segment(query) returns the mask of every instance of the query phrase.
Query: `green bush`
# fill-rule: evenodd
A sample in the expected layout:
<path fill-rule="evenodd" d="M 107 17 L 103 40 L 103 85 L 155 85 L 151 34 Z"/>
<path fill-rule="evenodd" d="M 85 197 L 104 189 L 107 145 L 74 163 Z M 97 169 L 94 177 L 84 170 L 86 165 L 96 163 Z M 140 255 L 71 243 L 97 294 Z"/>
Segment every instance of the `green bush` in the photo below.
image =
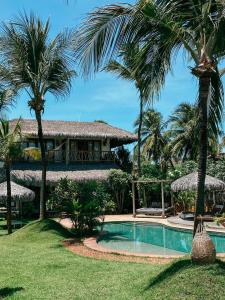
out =
<path fill-rule="evenodd" d="M 22 204 L 22 217 L 25 218 L 30 218 L 34 217 L 36 213 L 36 208 L 35 210 L 34 203 L 32 202 L 25 202 L 23 203 Z"/>
<path fill-rule="evenodd" d="M 212 160 L 208 160 L 207 169 L 207 174 L 217 178 L 221 180 L 225 181 L 225 159 L 221 159 L 216 161 Z"/>
<path fill-rule="evenodd" d="M 161 171 L 161 169 L 159 165 L 154 163 L 150 161 L 145 161 L 144 163 L 143 161 L 141 168 L 142 166 L 142 176 L 143 178 L 154 179 L 165 179 L 165 173 Z"/>
<path fill-rule="evenodd" d="M 60 181 L 52 193 L 50 198 L 47 203 L 47 207 L 52 210 L 59 212 L 65 212 L 71 219 L 73 223 L 74 227 L 79 234 L 83 234 L 87 232 L 91 232 L 98 223 L 98 219 L 104 214 L 107 209 L 111 209 L 111 197 L 109 193 L 107 193 L 105 185 L 101 182 L 93 181 L 78 183 L 75 182 L 66 178 L 60 180 Z"/>
<path fill-rule="evenodd" d="M 129 174 L 121 170 L 118 170 L 114 169 L 116 170 L 111 170 L 111 171 L 108 178 L 108 182 L 116 204 L 118 213 L 122 213 L 124 208 L 124 203 L 127 196 L 130 197 L 130 193 L 129 193 L 132 176 Z"/>
<path fill-rule="evenodd" d="M 178 211 L 186 211 L 186 212 L 191 210 L 192 206 L 194 206 L 195 205 L 196 193 L 195 191 L 184 191 L 176 193 L 175 202 L 175 203 L 177 207 Z"/>
<path fill-rule="evenodd" d="M 197 162 L 193 161 L 185 161 L 187 162 L 180 163 L 176 165 L 174 170 L 172 170 L 168 171 L 168 176 L 167 174 L 168 179 L 175 180 L 181 177 L 197 171 Z"/>

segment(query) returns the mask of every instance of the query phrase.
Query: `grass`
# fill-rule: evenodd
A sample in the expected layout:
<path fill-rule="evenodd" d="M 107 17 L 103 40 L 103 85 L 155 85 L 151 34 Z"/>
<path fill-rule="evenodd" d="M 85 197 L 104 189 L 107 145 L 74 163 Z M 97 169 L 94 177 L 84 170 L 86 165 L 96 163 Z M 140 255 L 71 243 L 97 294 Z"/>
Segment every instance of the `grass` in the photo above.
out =
<path fill-rule="evenodd" d="M 219 260 L 215 265 L 207 266 L 192 265 L 189 259 L 182 259 L 166 265 L 155 265 L 132 263 L 103 261 L 83 257 L 73 254 L 62 246 L 62 240 L 71 236 L 67 230 L 53 220 L 47 220 L 40 222 L 34 222 L 15 232 L 10 236 L 0 236 L 0 299 L 79 299 L 176 299 L 199 299 L 225 299 L 225 263 Z"/>

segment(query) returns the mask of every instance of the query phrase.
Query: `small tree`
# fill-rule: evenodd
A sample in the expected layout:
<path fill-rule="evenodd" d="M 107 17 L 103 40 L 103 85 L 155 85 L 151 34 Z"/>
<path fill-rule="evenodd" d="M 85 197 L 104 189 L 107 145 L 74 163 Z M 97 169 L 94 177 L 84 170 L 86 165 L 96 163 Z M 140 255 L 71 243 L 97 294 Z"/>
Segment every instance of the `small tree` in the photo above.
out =
<path fill-rule="evenodd" d="M 17 157 L 21 155 L 21 149 L 20 144 L 21 134 L 20 121 L 17 122 L 14 128 L 10 128 L 10 126 L 9 121 L 1 119 L 0 122 L 0 159 L 3 160 L 6 174 L 7 188 L 7 222 L 8 234 L 12 234 L 11 209 L 11 164 L 13 160 Z"/>
<path fill-rule="evenodd" d="M 117 208 L 119 213 L 122 213 L 123 210 L 125 197 L 126 193 L 128 190 L 132 177 L 128 173 L 124 172 L 121 170 L 112 170 L 109 175 L 108 180 L 108 182 L 113 193 L 117 204 Z"/>

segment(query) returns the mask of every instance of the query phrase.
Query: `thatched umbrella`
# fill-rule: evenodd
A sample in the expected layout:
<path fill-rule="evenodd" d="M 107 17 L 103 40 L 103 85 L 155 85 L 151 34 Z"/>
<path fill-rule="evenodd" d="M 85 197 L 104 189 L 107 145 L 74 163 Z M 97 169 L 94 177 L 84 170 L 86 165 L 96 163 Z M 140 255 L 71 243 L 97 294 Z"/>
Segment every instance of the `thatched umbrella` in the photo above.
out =
<path fill-rule="evenodd" d="M 197 172 L 193 172 L 176 180 L 171 184 L 171 188 L 173 192 L 185 191 L 189 190 L 190 191 L 195 191 L 197 190 L 198 182 L 198 174 Z M 207 175 L 206 174 L 205 185 L 205 190 L 208 191 L 224 191 L 225 189 L 225 182 L 214 177 Z"/>
<path fill-rule="evenodd" d="M 35 193 L 31 190 L 27 188 L 17 184 L 11 181 L 11 194 L 12 200 L 18 200 L 23 202 L 28 201 L 32 201 L 35 197 Z M 8 183 L 4 182 L 0 184 L 0 200 L 6 200 L 7 198 L 7 184 Z"/>

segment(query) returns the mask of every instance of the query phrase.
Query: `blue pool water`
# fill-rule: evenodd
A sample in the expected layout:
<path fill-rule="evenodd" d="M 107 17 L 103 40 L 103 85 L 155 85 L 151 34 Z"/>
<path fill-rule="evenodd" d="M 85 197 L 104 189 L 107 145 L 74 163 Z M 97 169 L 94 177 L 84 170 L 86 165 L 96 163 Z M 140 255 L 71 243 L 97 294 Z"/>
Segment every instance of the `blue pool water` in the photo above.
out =
<path fill-rule="evenodd" d="M 104 235 L 97 241 L 103 246 L 114 250 L 141 253 L 145 253 L 163 255 L 172 255 L 190 253 L 192 241 L 192 232 L 189 230 L 176 229 L 159 224 L 153 224 L 141 222 L 107 222 L 100 226 L 99 231 L 103 230 L 108 233 Z M 217 253 L 225 253 L 225 234 L 209 233 L 212 239 L 216 248 Z"/>

